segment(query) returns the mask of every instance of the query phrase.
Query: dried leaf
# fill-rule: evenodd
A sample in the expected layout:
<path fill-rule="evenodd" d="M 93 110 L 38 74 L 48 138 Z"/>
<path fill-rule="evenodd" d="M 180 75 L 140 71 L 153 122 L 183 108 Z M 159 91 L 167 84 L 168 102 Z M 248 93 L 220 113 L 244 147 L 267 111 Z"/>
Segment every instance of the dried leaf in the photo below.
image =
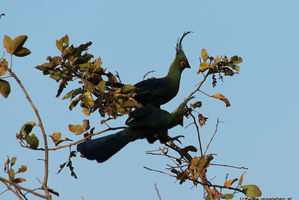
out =
<path fill-rule="evenodd" d="M 84 131 L 83 127 L 80 125 L 75 125 L 69 124 L 68 126 L 69 130 L 77 135 L 79 135 L 83 133 Z"/>
<path fill-rule="evenodd" d="M 225 102 L 227 108 L 228 107 L 231 105 L 229 101 L 226 97 L 219 93 L 217 93 L 211 96 L 212 97 L 213 97 L 221 100 Z"/>
<path fill-rule="evenodd" d="M 22 173 L 26 171 L 27 171 L 27 166 L 25 165 L 20 165 L 22 166 L 18 169 L 17 173 Z"/>
<path fill-rule="evenodd" d="M 21 177 L 17 178 L 16 178 L 12 181 L 16 183 L 21 183 L 26 181 L 26 179 Z"/>

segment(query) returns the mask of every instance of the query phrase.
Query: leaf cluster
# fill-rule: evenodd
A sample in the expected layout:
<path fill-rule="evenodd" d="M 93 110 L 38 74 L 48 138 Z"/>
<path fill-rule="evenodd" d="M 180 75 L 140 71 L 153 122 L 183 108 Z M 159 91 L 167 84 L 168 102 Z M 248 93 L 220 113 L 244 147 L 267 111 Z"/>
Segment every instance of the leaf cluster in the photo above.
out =
<path fill-rule="evenodd" d="M 71 110 L 79 104 L 84 114 L 88 115 L 93 112 L 98 111 L 102 117 L 115 118 L 129 113 L 131 109 L 138 106 L 137 102 L 133 101 L 132 98 L 134 95 L 134 87 L 131 85 L 125 85 L 120 82 L 118 75 L 110 72 L 103 68 L 101 58 L 94 59 L 93 55 L 87 52 L 88 48 L 92 43 L 88 42 L 77 47 L 70 45 L 68 36 L 67 35 L 56 41 L 56 47 L 61 52 L 61 56 L 47 57 L 48 62 L 41 65 L 36 66 L 36 68 L 42 71 L 44 75 L 49 75 L 54 80 L 60 83 L 59 86 L 56 97 L 59 97 L 63 90 L 67 87 L 68 83 L 78 79 L 79 87 L 68 91 L 62 99 L 70 99 L 71 101 L 69 108 Z"/>
<path fill-rule="evenodd" d="M 216 74 L 218 74 L 218 78 L 222 80 L 223 80 L 223 76 L 222 75 L 228 76 L 232 76 L 240 71 L 240 67 L 237 65 L 243 62 L 243 60 L 241 57 L 237 56 L 236 55 L 229 58 L 230 57 L 224 56 L 216 56 L 216 58 L 209 56 L 209 55 L 206 49 L 202 49 L 201 54 L 201 62 L 199 66 L 199 69 L 197 73 L 202 73 L 208 70 L 208 74 L 212 74 L 213 83 L 213 87 L 215 87 L 217 83 Z"/>
<path fill-rule="evenodd" d="M 27 167 L 26 165 L 22 165 L 18 168 L 17 172 L 14 168 L 15 162 L 16 164 L 17 157 L 12 157 L 11 159 L 8 157 L 4 165 L 4 170 L 8 175 L 9 180 L 14 183 L 21 183 L 26 181 L 26 179 L 21 177 L 16 177 L 17 174 L 23 173 L 27 171 Z"/>
<path fill-rule="evenodd" d="M 37 149 L 39 144 L 39 140 L 35 134 L 30 132 L 32 131 L 32 130 L 36 124 L 35 122 L 26 122 L 21 128 L 18 134 L 16 135 L 17 139 L 18 139 L 28 147 L 32 149 Z"/>

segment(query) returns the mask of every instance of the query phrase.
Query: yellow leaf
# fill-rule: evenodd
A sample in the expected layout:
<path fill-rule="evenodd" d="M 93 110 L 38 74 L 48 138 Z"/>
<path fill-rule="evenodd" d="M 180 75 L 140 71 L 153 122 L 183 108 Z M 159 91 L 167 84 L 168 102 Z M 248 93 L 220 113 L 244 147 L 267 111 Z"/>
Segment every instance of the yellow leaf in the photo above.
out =
<path fill-rule="evenodd" d="M 224 187 L 228 187 L 227 188 L 231 186 L 234 181 L 235 180 L 229 179 L 231 180 L 227 180 L 224 184 Z"/>
<path fill-rule="evenodd" d="M 7 72 L 8 62 L 7 63 L 6 59 L 3 58 L 0 62 L 0 76 L 6 75 L 4 74 Z"/>
<path fill-rule="evenodd" d="M 4 44 L 4 48 L 6 49 L 7 53 L 12 54 L 15 49 L 14 48 L 13 41 L 9 36 L 5 35 L 4 38 L 3 42 Z"/>
<path fill-rule="evenodd" d="M 228 107 L 231 105 L 229 101 L 226 97 L 219 93 L 215 93 L 217 94 L 212 95 L 212 97 L 219 99 L 225 102 L 227 108 Z"/>
<path fill-rule="evenodd" d="M 203 72 L 210 68 L 212 68 L 208 63 L 204 62 L 205 63 L 201 63 L 199 67 L 199 71 L 196 73 L 199 74 L 201 72 Z"/>
<path fill-rule="evenodd" d="M 208 58 L 208 53 L 206 49 L 202 49 L 201 54 L 201 56 L 204 61 L 205 63 Z"/>
<path fill-rule="evenodd" d="M 69 124 L 68 126 L 69 130 L 77 135 L 79 135 L 83 133 L 84 131 L 83 127 L 80 125 L 75 125 Z"/>
<path fill-rule="evenodd" d="M 239 186 L 242 185 L 244 177 L 245 171 L 241 176 L 238 183 Z"/>
<path fill-rule="evenodd" d="M 26 181 L 26 179 L 21 177 L 17 178 L 16 177 L 13 181 L 16 183 L 21 183 Z"/>

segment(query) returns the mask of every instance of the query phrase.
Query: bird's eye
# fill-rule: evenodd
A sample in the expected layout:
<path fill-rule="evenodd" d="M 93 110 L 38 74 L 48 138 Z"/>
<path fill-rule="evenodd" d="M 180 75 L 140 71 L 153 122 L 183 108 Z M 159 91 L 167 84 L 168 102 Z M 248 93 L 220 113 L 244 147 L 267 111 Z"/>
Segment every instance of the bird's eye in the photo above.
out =
<path fill-rule="evenodd" d="M 180 63 L 180 64 L 183 68 L 185 65 L 185 61 L 182 60 Z"/>
<path fill-rule="evenodd" d="M 183 116 L 182 117 L 181 115 L 177 117 L 181 120 L 183 119 Z"/>

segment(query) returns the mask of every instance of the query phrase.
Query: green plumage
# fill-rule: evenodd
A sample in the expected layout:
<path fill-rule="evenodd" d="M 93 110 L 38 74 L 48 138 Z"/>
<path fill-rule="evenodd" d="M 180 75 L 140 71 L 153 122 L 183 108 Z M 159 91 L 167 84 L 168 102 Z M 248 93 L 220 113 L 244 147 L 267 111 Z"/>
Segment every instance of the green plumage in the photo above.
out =
<path fill-rule="evenodd" d="M 165 143 L 171 139 L 168 135 L 168 129 L 169 129 L 179 124 L 183 126 L 183 120 L 184 108 L 188 100 L 185 100 L 174 112 L 170 113 L 152 106 L 149 106 L 142 108 L 136 110 L 131 113 L 127 122 L 128 128 L 124 129 L 124 130 L 117 133 L 83 142 L 77 145 L 77 151 L 84 155 L 87 159 L 92 160 L 97 160 L 97 162 L 104 162 L 116 153 L 130 142 L 134 141 L 138 139 L 142 139 L 146 138 L 151 144 L 157 140 L 160 140 L 160 142 Z"/>

